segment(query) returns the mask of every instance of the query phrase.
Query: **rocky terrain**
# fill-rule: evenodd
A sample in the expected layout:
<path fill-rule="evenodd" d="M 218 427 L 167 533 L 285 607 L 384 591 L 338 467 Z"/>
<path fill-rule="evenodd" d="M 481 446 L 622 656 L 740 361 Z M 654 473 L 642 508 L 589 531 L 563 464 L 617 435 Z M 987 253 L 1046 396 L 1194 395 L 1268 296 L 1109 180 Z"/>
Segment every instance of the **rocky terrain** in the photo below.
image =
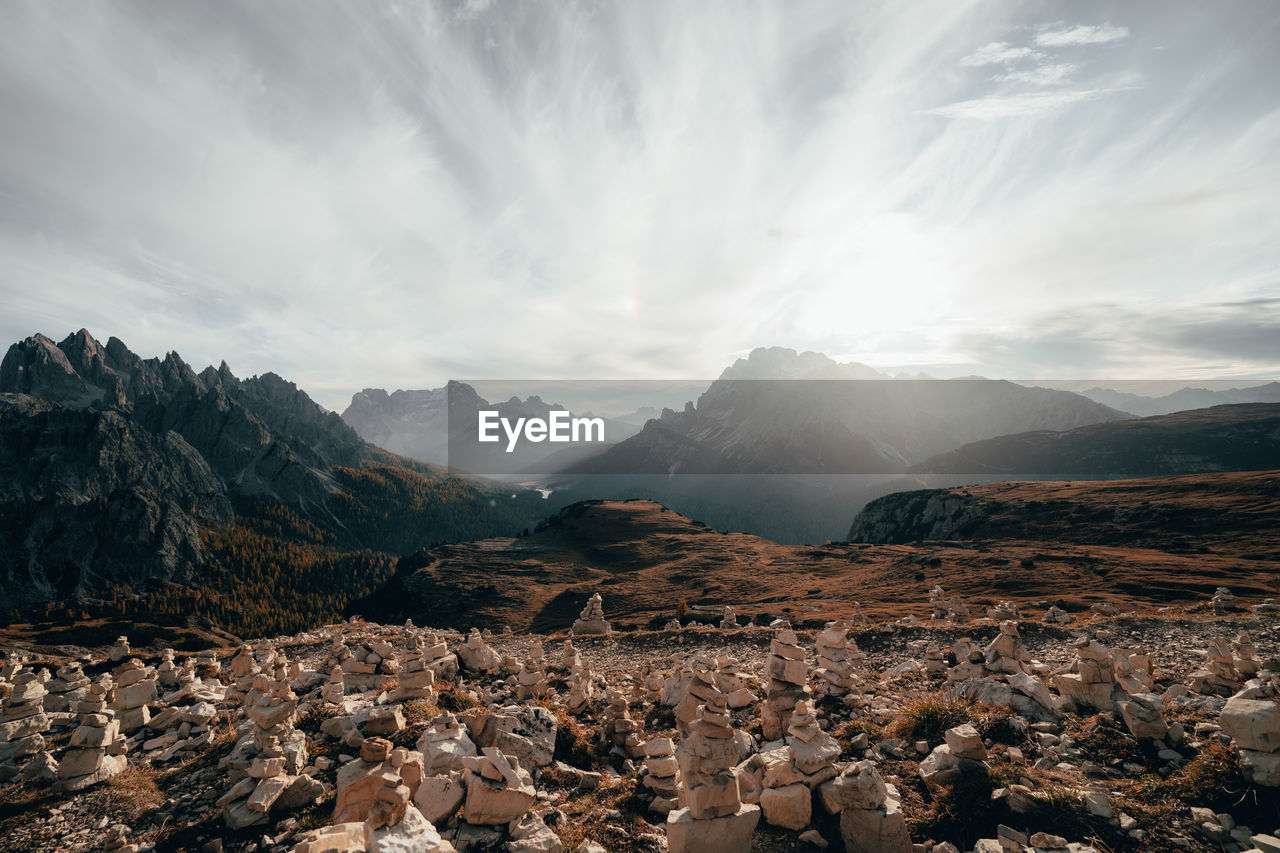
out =
<path fill-rule="evenodd" d="M 0 676 L 0 850 L 312 851 L 328 850 L 695 851 L 1123 851 L 1275 851 L 1280 823 L 1280 606 L 1219 591 L 1193 604 L 1142 615 L 1103 604 L 1074 616 L 1056 608 L 1034 619 L 1007 600 L 984 609 L 937 586 L 918 595 L 924 615 L 871 621 L 855 606 L 817 629 L 741 624 L 730 607 L 711 625 L 673 609 L 663 630 L 617 632 L 610 599 L 597 595 L 548 633 L 453 632 L 352 620 L 293 635 L 186 654 L 132 647 L 124 636 L 105 649 L 9 647 Z"/>

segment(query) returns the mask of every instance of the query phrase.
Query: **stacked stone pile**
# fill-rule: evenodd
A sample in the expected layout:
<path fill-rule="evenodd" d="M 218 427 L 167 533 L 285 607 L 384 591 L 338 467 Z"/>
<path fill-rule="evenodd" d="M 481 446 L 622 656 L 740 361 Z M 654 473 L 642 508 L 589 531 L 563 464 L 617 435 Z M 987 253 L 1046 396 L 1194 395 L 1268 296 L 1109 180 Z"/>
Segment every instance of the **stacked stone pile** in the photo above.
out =
<path fill-rule="evenodd" d="M 968 621 L 970 617 L 970 611 L 957 595 L 947 599 L 945 592 L 941 586 L 935 586 L 929 592 L 929 603 L 931 610 L 931 618 L 936 621 L 961 622 Z"/>
<path fill-rule="evenodd" d="M 245 698 L 244 708 L 250 729 L 218 764 L 235 784 L 216 802 L 222 808 L 223 820 L 230 829 L 241 829 L 266 821 L 268 812 L 290 811 L 308 805 L 324 794 L 323 785 L 303 772 L 307 758 L 306 737 L 294 728 L 299 703 L 288 681 L 260 671 Z M 269 662 L 280 675 L 288 675 L 288 664 L 272 655 Z"/>
<path fill-rule="evenodd" d="M 25 666 L 18 656 L 12 654 L 7 661 L 3 672 L 4 678 L 0 683 L 0 775 L 0 783 L 19 775 L 31 758 L 43 752 L 46 745 L 43 733 L 50 729 L 51 721 L 44 708 L 48 692 L 36 672 Z"/>
<path fill-rule="evenodd" d="M 399 672 L 398 684 L 390 696 L 392 701 L 405 701 L 416 700 L 434 703 L 436 695 L 434 689 L 435 673 L 430 667 L 425 657 L 425 644 L 421 636 L 413 635 L 409 640 Z"/>
<path fill-rule="evenodd" d="M 716 693 L 700 708 L 696 719 L 691 723 L 689 735 L 683 739 L 677 751 L 682 786 L 681 801 L 685 807 L 669 812 L 666 825 L 669 852 L 674 853 L 737 853 L 750 849 L 750 839 L 760 818 L 760 806 L 741 803 L 735 768 L 738 752 L 724 697 Z"/>
<path fill-rule="evenodd" d="M 848 636 L 850 625 L 846 622 L 837 621 L 828 624 L 815 640 L 816 675 L 820 681 L 815 693 L 819 696 L 845 697 L 858 685 L 856 670 L 865 665 L 866 655 L 859 650 L 855 641 Z"/>
<path fill-rule="evenodd" d="M 467 637 L 465 642 L 458 648 L 457 655 L 463 667 L 470 671 L 477 672 L 493 672 L 499 670 L 500 658 L 496 651 L 486 643 L 479 630 L 473 627 Z"/>
<path fill-rule="evenodd" d="M 766 741 L 778 740 L 784 736 L 796 704 L 810 697 L 810 691 L 808 687 L 809 669 L 805 659 L 805 651 L 798 643 L 797 635 L 790 628 L 778 632 L 770 644 L 770 653 L 766 661 L 767 689 L 766 698 L 762 706 L 762 726 L 763 736 Z"/>
<path fill-rule="evenodd" d="M 77 716 L 77 726 L 72 735 L 69 747 L 58 762 L 58 776 L 57 789 L 63 791 L 77 791 L 106 780 L 124 771 L 127 766 L 125 739 L 114 711 L 108 705 L 108 698 L 113 688 L 110 676 L 103 674 L 89 686 L 85 698 L 75 703 L 73 709 Z"/>
<path fill-rule="evenodd" d="M 911 853 L 912 845 L 897 789 L 884 783 L 871 760 L 851 763 L 840 775 L 820 786 L 820 799 L 827 813 L 840 815 L 840 829 L 846 853 Z"/>
<path fill-rule="evenodd" d="M 577 620 L 573 624 L 572 631 L 574 635 L 605 634 L 611 633 L 611 626 L 605 619 L 601 595 L 597 592 L 592 595 Z"/>
<path fill-rule="evenodd" d="M 649 806 L 655 813 L 666 815 L 678 806 L 680 778 L 679 773 L 679 762 L 675 755 L 675 745 L 672 739 L 664 737 L 652 739 L 646 742 L 643 747 L 645 757 L 642 774 L 642 784 L 653 793 L 654 797 Z"/>

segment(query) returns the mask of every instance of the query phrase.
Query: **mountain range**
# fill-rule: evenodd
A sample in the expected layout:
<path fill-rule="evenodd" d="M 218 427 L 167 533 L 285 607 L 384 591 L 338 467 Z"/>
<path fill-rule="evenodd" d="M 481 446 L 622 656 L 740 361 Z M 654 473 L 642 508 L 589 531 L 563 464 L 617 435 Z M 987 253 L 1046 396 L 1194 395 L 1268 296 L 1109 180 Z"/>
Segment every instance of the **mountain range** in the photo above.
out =
<path fill-rule="evenodd" d="M 271 373 L 240 380 L 224 364 L 197 373 L 175 353 L 143 360 L 114 337 L 104 346 L 83 329 L 58 343 L 38 334 L 10 346 L 0 369 L 0 609 L 68 599 L 115 602 L 119 607 L 212 615 L 233 628 L 272 630 L 334 614 L 351 595 L 366 593 L 382 582 L 399 555 L 429 544 L 520 530 L 549 511 L 538 493 L 455 476 L 367 444 L 335 414 L 324 410 L 293 384 Z"/>
<path fill-rule="evenodd" d="M 1185 387 L 1167 395 L 1157 396 L 1145 396 L 1102 387 L 1095 387 L 1079 392 L 1084 396 L 1103 404 L 1141 416 L 1153 416 L 1226 404 L 1267 402 L 1280 404 L 1280 382 L 1270 382 L 1256 386 L 1215 391 L 1202 388 Z"/>
<path fill-rule="evenodd" d="M 438 389 L 389 391 L 372 387 L 355 394 L 340 418 L 366 441 L 395 453 L 457 470 L 491 476 L 519 474 L 534 469 L 548 470 L 558 464 L 545 461 L 553 457 L 574 460 L 584 451 L 598 450 L 602 445 L 576 441 L 562 444 L 520 442 L 512 452 L 506 452 L 505 440 L 494 444 L 480 444 L 476 441 L 478 413 L 483 410 L 493 411 L 512 424 L 522 418 L 548 419 L 552 412 L 559 411 L 575 415 L 564 406 L 533 394 L 523 398 L 514 395 L 504 401 L 488 401 L 467 383 L 452 381 Z M 636 433 L 644 420 L 643 413 L 619 418 L 601 418 L 609 446 Z"/>
<path fill-rule="evenodd" d="M 911 473 L 992 476 L 1032 475 L 1057 479 L 1105 478 L 1280 469 L 1280 403 L 1251 403 L 1218 406 L 1132 420 L 1095 424 L 1064 431 L 1034 431 L 997 437 L 966 445 L 923 461 L 910 469 Z"/>

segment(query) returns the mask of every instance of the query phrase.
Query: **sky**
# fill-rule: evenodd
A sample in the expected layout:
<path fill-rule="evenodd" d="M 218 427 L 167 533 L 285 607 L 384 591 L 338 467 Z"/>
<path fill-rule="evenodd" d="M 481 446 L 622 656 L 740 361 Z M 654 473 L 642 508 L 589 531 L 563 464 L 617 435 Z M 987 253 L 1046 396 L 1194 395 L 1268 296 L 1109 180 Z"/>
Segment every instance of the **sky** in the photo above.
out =
<path fill-rule="evenodd" d="M 1126 2 L 573 2 L 569 0 L 434 2 L 106 2 L 78 4 L 0 0 L 0 339 L 11 343 L 39 331 L 57 340 L 84 326 L 103 341 L 112 334 L 146 357 L 174 350 L 198 367 L 225 359 L 239 376 L 276 371 L 339 411 L 361 387 L 434 388 L 451 378 L 644 379 L 713 376 L 757 346 L 781 345 L 886 369 L 1000 377 L 1201 379 L 1280 376 L 1280 14 L 1278 3 Z"/>

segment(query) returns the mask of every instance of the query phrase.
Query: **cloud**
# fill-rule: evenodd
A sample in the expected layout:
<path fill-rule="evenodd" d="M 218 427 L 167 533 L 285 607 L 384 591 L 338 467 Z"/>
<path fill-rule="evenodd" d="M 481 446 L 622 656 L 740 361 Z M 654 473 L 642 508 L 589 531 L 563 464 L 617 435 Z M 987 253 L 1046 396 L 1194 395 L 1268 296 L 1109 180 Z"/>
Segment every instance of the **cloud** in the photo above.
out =
<path fill-rule="evenodd" d="M 1108 22 L 1098 26 L 1080 25 L 1057 29 L 1046 29 L 1037 33 L 1034 40 L 1037 45 L 1044 47 L 1058 47 L 1103 44 L 1125 39 L 1130 35 L 1127 27 L 1113 25 Z"/>
<path fill-rule="evenodd" d="M 776 343 L 876 365 L 967 363 L 975 351 L 992 352 L 991 374 L 1027 375 L 976 340 L 1036 340 L 1050 317 L 1110 299 L 1146 316 L 1163 302 L 1187 307 L 1166 324 L 1097 322 L 1097 352 L 1189 368 L 1228 344 L 1231 332 L 1204 302 L 1279 297 L 1275 199 L 1280 192 L 1280 114 L 1255 83 L 1274 69 L 1264 34 L 1280 27 L 1280 11 L 1264 3 L 1224 13 L 1189 2 L 1177 15 L 1137 5 L 1125 13 L 1134 50 L 1081 52 L 1029 39 L 1078 30 L 1021 5 L 813 3 L 799 16 L 768 0 L 732 4 L 574 2 L 357 4 L 328 0 L 200 0 L 176 5 L 127 0 L 67 12 L 56 3 L 14 0 L 0 32 L 0 342 L 42 331 L 58 339 L 82 326 L 153 356 L 174 348 L 199 366 L 226 358 L 237 374 L 277 371 L 336 409 L 363 386 L 434 387 L 449 379 L 710 377 L 756 346 Z M 1072 371 L 1098 356 L 1066 345 L 1075 325 L 1040 346 L 1044 371 Z M 1270 363 L 1259 343 L 1254 368 Z"/>
<path fill-rule="evenodd" d="M 994 95 L 950 104 L 929 110 L 930 114 L 951 118 L 990 121 L 1019 117 L 1030 117 L 1048 114 L 1067 106 L 1105 94 L 1104 90 L 1082 90 L 1080 91 L 1044 92 L 1014 95 Z"/>
<path fill-rule="evenodd" d="M 997 75 L 992 78 L 996 82 L 1018 83 L 1034 86 L 1049 86 L 1069 82 L 1070 77 L 1079 67 L 1069 63 L 1045 63 L 1032 68 L 1010 71 Z"/>
<path fill-rule="evenodd" d="M 1016 47 L 1006 42 L 990 42 L 960 60 L 960 65 L 969 67 L 1003 64 L 1008 64 L 1041 56 L 1039 52 L 1027 47 Z"/>

